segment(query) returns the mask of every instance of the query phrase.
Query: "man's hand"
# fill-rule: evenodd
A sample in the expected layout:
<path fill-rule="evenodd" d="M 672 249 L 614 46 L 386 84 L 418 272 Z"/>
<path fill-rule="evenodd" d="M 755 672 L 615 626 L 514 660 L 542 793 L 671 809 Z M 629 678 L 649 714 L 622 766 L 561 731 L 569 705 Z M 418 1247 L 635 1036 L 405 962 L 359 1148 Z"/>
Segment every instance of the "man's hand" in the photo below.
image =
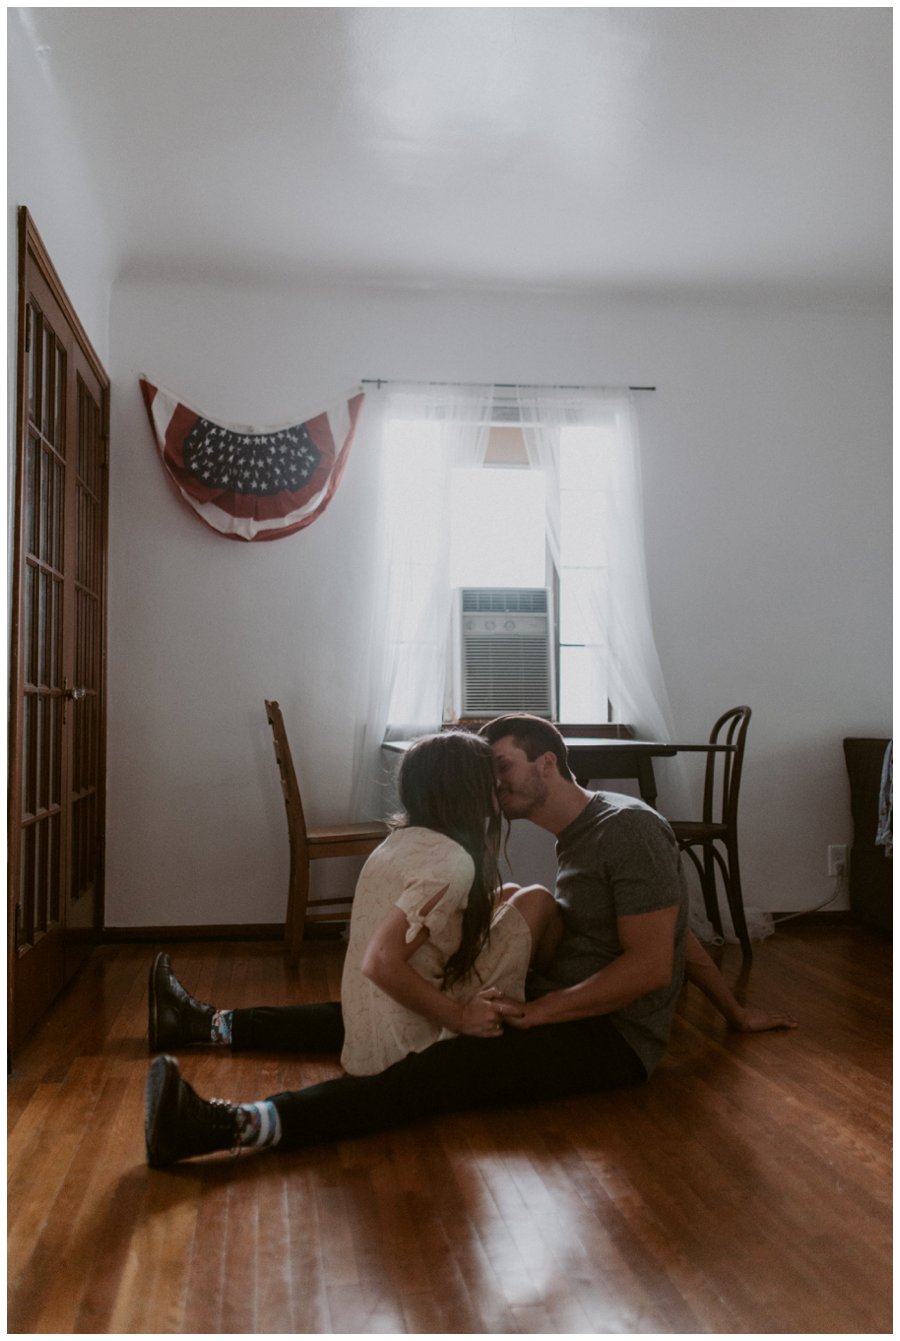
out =
<path fill-rule="evenodd" d="M 761 1032 L 779 1028 L 792 1029 L 798 1027 L 798 1021 L 790 1013 L 770 1011 L 760 1007 L 741 1007 L 735 1014 L 734 1018 L 729 1021 L 731 1027 L 741 1032 Z"/>
<path fill-rule="evenodd" d="M 528 1002 L 516 1001 L 501 994 L 495 999 L 495 1004 L 498 1014 L 504 1023 L 518 1029 L 528 1029 L 540 1023 L 540 1001 Z"/>

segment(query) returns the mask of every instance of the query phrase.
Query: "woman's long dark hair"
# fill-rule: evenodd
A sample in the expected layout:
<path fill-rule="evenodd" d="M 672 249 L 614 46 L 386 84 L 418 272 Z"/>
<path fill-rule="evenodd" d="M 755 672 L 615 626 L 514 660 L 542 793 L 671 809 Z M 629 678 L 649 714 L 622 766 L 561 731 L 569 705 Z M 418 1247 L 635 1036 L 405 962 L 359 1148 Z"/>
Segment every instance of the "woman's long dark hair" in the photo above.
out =
<path fill-rule="evenodd" d="M 399 827 L 419 826 L 441 833 L 460 844 L 474 860 L 475 874 L 464 912 L 461 943 L 445 965 L 444 986 L 449 986 L 464 976 L 472 967 L 489 934 L 495 892 L 499 888 L 498 856 L 501 819 L 496 799 L 492 751 L 486 740 L 464 731 L 448 731 L 418 739 L 404 754 L 399 772 L 398 785 L 403 812 L 394 823 Z"/>

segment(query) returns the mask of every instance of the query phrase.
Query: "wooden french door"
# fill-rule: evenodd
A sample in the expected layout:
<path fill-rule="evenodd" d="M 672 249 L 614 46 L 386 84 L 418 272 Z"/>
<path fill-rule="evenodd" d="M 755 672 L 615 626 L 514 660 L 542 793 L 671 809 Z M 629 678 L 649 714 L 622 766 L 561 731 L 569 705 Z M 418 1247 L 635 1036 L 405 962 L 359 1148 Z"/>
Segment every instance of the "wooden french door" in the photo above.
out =
<path fill-rule="evenodd" d="M 108 412 L 109 382 L 56 275 L 27 211 L 20 211 L 17 439 L 10 674 L 9 901 L 9 1026 L 11 1046 L 23 1038 L 87 956 L 102 927 L 105 809 L 105 648 Z"/>

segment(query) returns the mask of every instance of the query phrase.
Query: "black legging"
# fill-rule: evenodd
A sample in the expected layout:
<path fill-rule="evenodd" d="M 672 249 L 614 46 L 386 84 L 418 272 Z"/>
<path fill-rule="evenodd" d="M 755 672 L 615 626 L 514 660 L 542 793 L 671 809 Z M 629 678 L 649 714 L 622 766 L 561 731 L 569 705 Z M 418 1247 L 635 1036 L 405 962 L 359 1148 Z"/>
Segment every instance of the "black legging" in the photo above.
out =
<path fill-rule="evenodd" d="M 289 1149 L 381 1131 L 438 1113 L 552 1099 L 642 1084 L 648 1078 L 641 1062 L 606 1015 L 519 1031 L 508 1026 L 501 1037 L 492 1039 L 458 1036 L 411 1054 L 378 1075 L 348 1076 L 272 1096 L 282 1125 L 281 1149 Z M 337 1051 L 343 1043 L 343 1026 L 338 1002 L 324 1005 L 236 1010 L 231 1021 L 235 1049 L 310 1051 Z"/>
<path fill-rule="evenodd" d="M 331 1002 L 305 1005 L 236 1009 L 232 1011 L 232 1045 L 235 1051 L 321 1052 L 341 1052 L 344 1040 L 344 1028 L 340 1002 Z"/>

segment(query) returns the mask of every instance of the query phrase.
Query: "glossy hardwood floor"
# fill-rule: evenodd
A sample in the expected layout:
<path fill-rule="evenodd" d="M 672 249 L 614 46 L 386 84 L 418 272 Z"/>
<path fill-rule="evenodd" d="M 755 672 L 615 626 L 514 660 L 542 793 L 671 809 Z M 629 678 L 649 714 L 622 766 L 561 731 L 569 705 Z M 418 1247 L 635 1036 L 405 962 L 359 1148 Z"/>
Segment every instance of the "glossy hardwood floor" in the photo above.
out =
<path fill-rule="evenodd" d="M 749 1000 L 791 1008 L 802 1023 L 794 1033 L 731 1035 L 700 995 L 685 990 L 668 1057 L 649 1086 L 638 1091 L 488 1113 L 458 1115 L 378 1136 L 295 1153 L 211 1157 L 167 1173 L 149 1171 L 143 1161 L 142 1100 L 146 1069 L 146 976 L 154 946 L 103 946 L 15 1059 L 9 1082 L 9 1331 L 58 1333 L 855 1333 L 890 1331 L 890 945 L 885 938 L 852 927 L 786 926 L 757 950 L 747 985 Z M 175 968 L 198 995 L 223 1006 L 333 997 L 339 988 L 340 945 L 307 942 L 298 976 L 285 968 L 278 944 L 170 945 Z M 202 1094 L 247 1100 L 338 1073 L 333 1062 L 197 1051 L 183 1056 L 183 1071 Z M 740 956 L 729 947 L 722 969 L 736 983 Z"/>

